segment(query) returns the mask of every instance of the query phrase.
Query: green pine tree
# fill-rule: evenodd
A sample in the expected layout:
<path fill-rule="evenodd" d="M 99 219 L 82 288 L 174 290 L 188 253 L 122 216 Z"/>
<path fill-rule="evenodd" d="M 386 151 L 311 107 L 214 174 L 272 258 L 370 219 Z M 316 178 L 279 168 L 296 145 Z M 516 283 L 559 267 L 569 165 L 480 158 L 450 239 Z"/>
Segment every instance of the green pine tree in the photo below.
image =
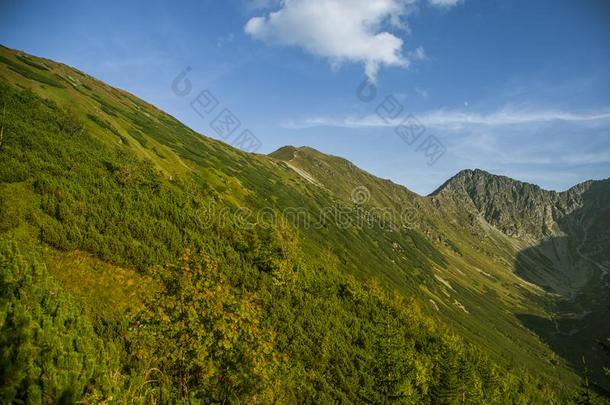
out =
<path fill-rule="evenodd" d="M 85 397 L 95 402 L 111 396 L 120 378 L 111 381 L 110 376 L 120 368 L 113 358 L 114 348 L 97 336 L 89 320 L 83 315 L 81 310 L 48 274 L 45 266 L 36 260 L 24 257 L 13 243 L 0 241 L 0 403 L 73 403 Z"/>
<path fill-rule="evenodd" d="M 437 383 L 433 390 L 433 399 L 435 404 L 453 404 L 458 403 L 463 399 L 462 382 L 460 376 L 460 369 L 457 357 L 454 352 L 448 350 L 443 353 L 441 362 L 440 363 L 440 371 Z"/>

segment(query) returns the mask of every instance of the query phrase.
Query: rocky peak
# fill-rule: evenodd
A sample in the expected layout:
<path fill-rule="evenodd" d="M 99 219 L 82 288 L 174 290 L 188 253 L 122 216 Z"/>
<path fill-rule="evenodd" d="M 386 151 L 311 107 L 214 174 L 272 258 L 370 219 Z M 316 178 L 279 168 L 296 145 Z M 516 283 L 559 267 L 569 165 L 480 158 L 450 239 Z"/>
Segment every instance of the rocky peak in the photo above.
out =
<path fill-rule="evenodd" d="M 516 238 L 539 240 L 562 234 L 563 225 L 561 221 L 584 205 L 583 196 L 596 182 L 587 182 L 580 184 L 565 192 L 558 192 L 545 190 L 536 185 L 518 181 L 504 176 L 494 175 L 479 169 L 461 171 L 435 191 L 432 196 L 446 201 L 448 199 L 467 210 L 481 216 L 489 223 L 508 235 Z"/>

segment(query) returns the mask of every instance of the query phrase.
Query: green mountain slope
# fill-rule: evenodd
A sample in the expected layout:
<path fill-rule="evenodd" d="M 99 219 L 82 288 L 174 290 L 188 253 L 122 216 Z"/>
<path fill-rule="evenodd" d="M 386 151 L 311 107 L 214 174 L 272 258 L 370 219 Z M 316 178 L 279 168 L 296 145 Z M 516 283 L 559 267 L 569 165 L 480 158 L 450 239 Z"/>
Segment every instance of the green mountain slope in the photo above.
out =
<path fill-rule="evenodd" d="M 340 158 L 329 157 L 307 148 L 285 147 L 271 155 L 284 160 L 321 186 L 331 190 L 346 201 L 350 199 L 348 191 L 364 184 L 370 195 L 368 203 L 378 208 L 383 207 L 393 212 L 407 212 L 410 224 L 439 246 L 448 262 L 447 271 L 438 275 L 453 286 L 445 292 L 453 293 L 457 307 L 474 308 L 472 317 L 461 317 L 458 327 L 461 332 L 482 343 L 495 342 L 492 351 L 517 340 L 522 345 L 532 345 L 526 337 L 521 338 L 522 328 L 516 327 L 513 317 L 496 318 L 499 307 L 516 315 L 520 322 L 569 361 L 574 368 L 582 371 L 582 355 L 586 357 L 595 370 L 596 381 L 607 386 L 607 381 L 602 372 L 603 366 L 610 361 L 601 351 L 599 342 L 610 333 L 608 324 L 603 321 L 608 315 L 608 287 L 605 275 L 610 264 L 605 256 L 608 251 L 608 211 L 610 207 L 610 181 L 586 182 L 562 193 L 548 191 L 501 176 L 495 176 L 480 170 L 465 170 L 449 180 L 429 197 L 420 197 L 402 187 L 367 174 Z M 487 322 L 503 332 L 481 335 L 481 322 Z M 446 301 L 428 290 L 426 296 L 436 303 Z M 455 286 L 463 289 L 456 292 Z"/>
<path fill-rule="evenodd" d="M 519 316 L 529 328 L 535 331 L 556 351 L 578 368 L 582 369 L 582 357 L 586 358 L 596 380 L 608 387 L 602 368 L 610 363 L 610 359 L 600 345 L 610 333 L 610 324 L 606 321 L 610 313 L 610 298 L 608 294 L 610 263 L 608 244 L 610 240 L 610 180 L 585 182 L 561 193 L 543 190 L 536 186 L 477 170 L 461 172 L 433 194 L 460 205 L 462 209 L 480 217 L 493 226 L 514 238 L 528 243 L 529 247 L 519 252 L 515 265 L 515 273 L 550 292 L 552 300 L 549 304 L 550 317 L 542 317 L 523 314 Z"/>
<path fill-rule="evenodd" d="M 511 187 L 490 175 L 482 193 L 477 181 L 455 179 L 431 197 L 418 196 L 405 188 L 362 171 L 349 162 L 308 148 L 285 147 L 268 156 L 247 154 L 192 131 L 153 106 L 67 66 L 0 47 L 0 92 L 3 112 L 0 145 L 0 233 L 2 243 L 3 283 L 14 287 L 1 297 L 3 306 L 2 342 L 2 400 L 31 399 L 37 391 L 48 398 L 118 399 L 127 401 L 174 400 L 271 402 L 357 402 L 452 403 L 459 401 L 482 403 L 545 403 L 568 400 L 578 383 L 573 359 L 556 348 L 564 342 L 551 339 L 529 321 L 555 320 L 562 300 L 536 273 L 555 274 L 555 265 L 542 244 L 560 236 L 561 222 L 586 224 L 574 250 L 588 267 L 586 281 L 573 286 L 577 272 L 561 266 L 561 284 L 586 293 L 578 305 L 601 311 L 603 282 L 596 290 L 587 286 L 606 264 L 607 183 L 591 183 L 566 198 L 539 197 L 541 203 L 561 210 L 576 197 L 593 203 L 577 205 L 551 225 L 538 211 L 519 216 L 531 200 L 515 198 L 516 208 L 493 198 Z M 102 358 L 87 360 L 96 373 L 49 383 L 57 369 L 82 369 L 75 360 L 90 355 L 77 344 L 70 346 L 75 356 L 42 358 L 36 351 L 27 352 L 8 331 L 21 330 L 30 349 L 45 345 L 45 318 L 54 319 L 55 309 L 27 292 L 27 288 L 44 292 L 59 287 L 67 308 L 82 308 L 84 345 L 105 345 Z M 39 307 L 24 324 L 15 302 Z M 42 268 L 32 279 L 27 268 Z M 519 197 L 530 186 L 517 186 Z"/>

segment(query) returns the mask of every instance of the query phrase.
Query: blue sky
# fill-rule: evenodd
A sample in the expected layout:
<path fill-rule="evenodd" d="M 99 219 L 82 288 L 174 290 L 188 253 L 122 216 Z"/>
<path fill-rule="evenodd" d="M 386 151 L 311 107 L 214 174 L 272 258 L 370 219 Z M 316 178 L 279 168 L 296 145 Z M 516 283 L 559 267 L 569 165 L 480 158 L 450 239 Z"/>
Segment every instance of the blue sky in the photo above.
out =
<path fill-rule="evenodd" d="M 285 0 L 258 0 L 162 2 L 36 1 L 3 0 L 0 4 L 0 44 L 72 65 L 110 84 L 129 91 L 163 109 L 199 132 L 215 137 L 209 119 L 198 116 L 189 105 L 193 97 L 206 88 L 263 142 L 259 152 L 268 153 L 286 144 L 311 146 L 325 152 L 345 157 L 371 173 L 392 180 L 424 195 L 461 169 L 477 167 L 560 191 L 587 179 L 610 177 L 610 3 L 603 0 Z M 406 116 L 413 116 L 425 131 L 409 145 L 395 131 Z M 172 92 L 172 81 L 188 66 L 192 92 L 182 97 Z M 375 83 L 378 97 L 366 103 L 357 96 L 357 87 L 367 78 Z M 428 139 L 437 140 L 445 152 L 432 166 L 423 144 Z"/>

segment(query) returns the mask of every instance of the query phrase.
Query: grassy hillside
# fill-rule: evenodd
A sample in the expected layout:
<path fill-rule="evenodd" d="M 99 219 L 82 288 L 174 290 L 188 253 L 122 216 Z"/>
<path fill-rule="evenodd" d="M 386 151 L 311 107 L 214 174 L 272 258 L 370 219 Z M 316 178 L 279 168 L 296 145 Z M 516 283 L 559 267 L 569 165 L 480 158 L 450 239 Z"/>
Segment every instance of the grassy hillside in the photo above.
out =
<path fill-rule="evenodd" d="M 530 247 L 527 242 L 511 238 L 444 196 L 420 197 L 402 187 L 365 173 L 346 161 L 306 148 L 285 148 L 269 156 L 247 154 L 192 131 L 155 107 L 67 66 L 0 47 L 0 100 L 3 110 L 0 155 L 0 233 L 3 274 L 1 339 L 3 349 L 1 398 L 6 401 L 71 399 L 141 401 L 157 400 L 322 402 L 487 403 L 550 403 L 570 399 L 579 381 L 567 363 L 521 322 L 521 315 L 551 318 L 551 295 L 513 272 L 520 251 Z M 65 322 L 56 309 L 62 307 L 77 331 L 66 328 L 65 342 L 51 343 L 67 349 L 68 356 L 53 352 L 44 358 L 38 351 L 55 332 L 45 321 Z M 57 370 L 65 371 L 65 378 L 53 378 Z M 13 330 L 28 338 L 15 339 Z"/>
<path fill-rule="evenodd" d="M 435 282 L 446 287 L 442 294 L 422 282 L 423 301 L 431 305 L 430 311 L 450 308 L 448 316 L 438 315 L 470 339 L 485 345 L 500 358 L 518 362 L 531 361 L 531 365 L 548 372 L 549 368 L 537 363 L 542 355 L 551 365 L 557 365 L 560 360 L 539 350 L 524 326 L 549 345 L 576 370 L 583 371 L 582 356 L 587 358 L 597 383 L 606 386 L 608 382 L 603 373 L 603 367 L 610 359 L 602 353 L 599 343 L 610 331 L 602 320 L 607 318 L 610 305 L 604 271 L 610 264 L 603 265 L 603 252 L 607 251 L 607 236 L 603 226 L 610 206 L 610 189 L 608 181 L 584 183 L 564 193 L 551 192 L 501 176 L 495 176 L 479 170 L 461 172 L 428 197 L 418 196 L 403 187 L 361 171 L 343 159 L 327 156 L 309 148 L 284 147 L 271 155 L 284 161 L 304 176 L 348 201 L 354 197 L 349 191 L 364 186 L 368 193 L 365 205 L 378 212 L 383 209 L 395 213 L 405 212 L 409 227 L 418 230 L 442 252 L 447 266 L 434 269 Z M 515 342 L 526 349 L 528 356 L 509 354 Z M 574 251 L 586 247 L 591 252 L 581 257 Z M 588 238 L 583 239 L 583 228 Z"/>

